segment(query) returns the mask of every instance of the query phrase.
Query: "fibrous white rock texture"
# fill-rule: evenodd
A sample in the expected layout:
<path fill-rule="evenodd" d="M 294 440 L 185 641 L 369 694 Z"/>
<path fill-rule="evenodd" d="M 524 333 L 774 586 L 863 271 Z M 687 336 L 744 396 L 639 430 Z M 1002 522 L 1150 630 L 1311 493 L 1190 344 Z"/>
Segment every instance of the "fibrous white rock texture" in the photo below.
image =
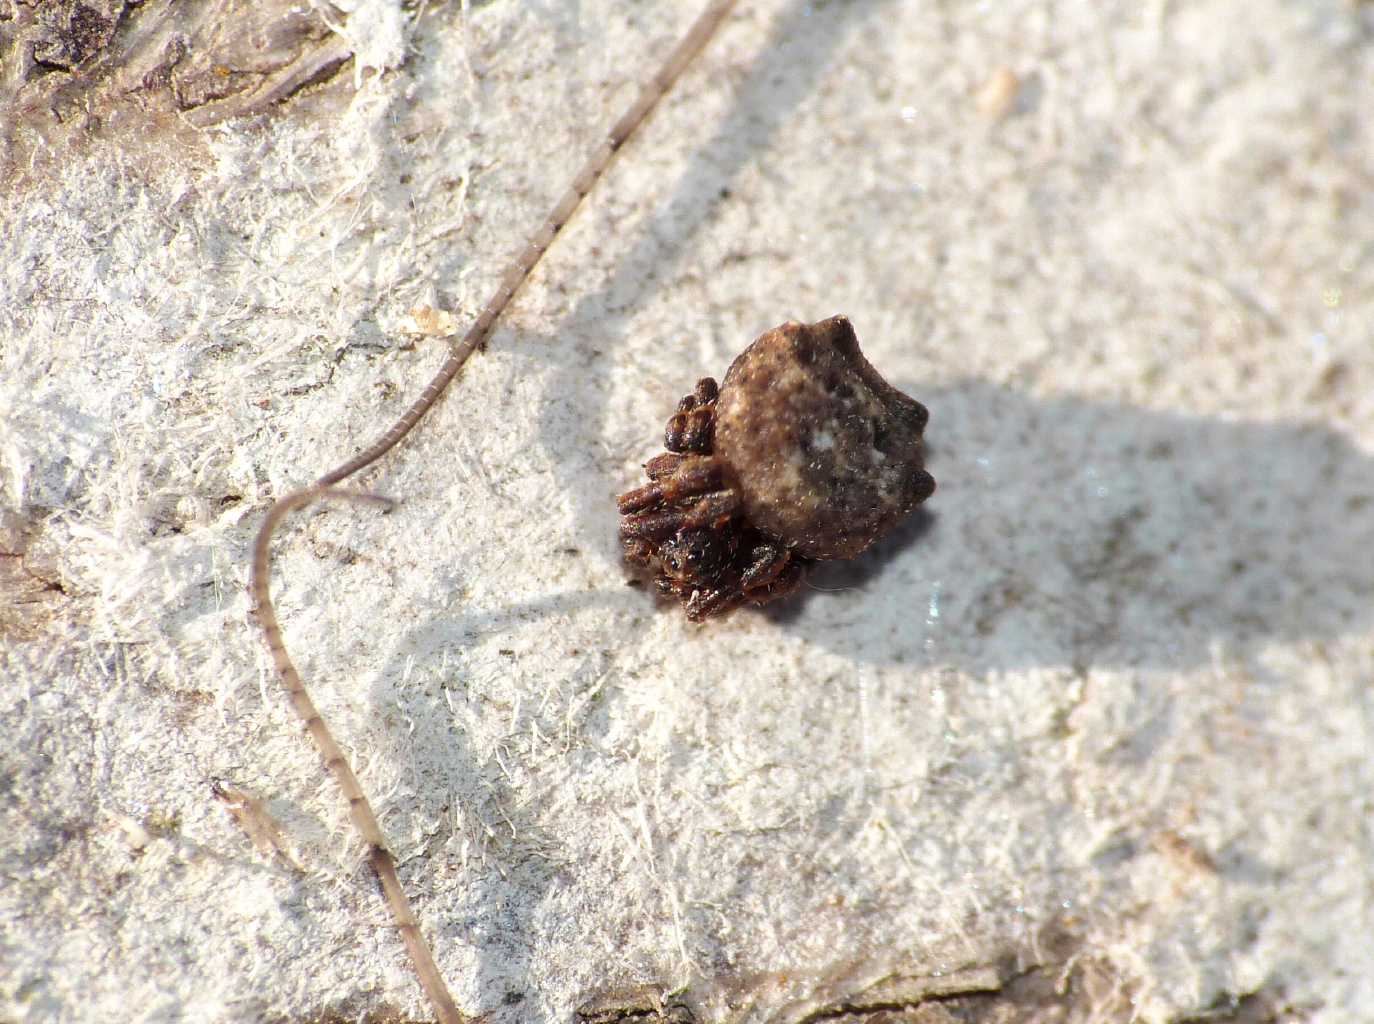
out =
<path fill-rule="evenodd" d="M 772 1 L 741 6 L 570 224 L 494 335 L 418 433 L 357 485 L 400 501 L 391 514 L 326 504 L 294 517 L 276 543 L 275 592 L 292 652 L 379 811 L 407 888 L 460 1006 L 494 1024 L 658 1016 L 714 1022 L 853 1019 L 1369 1021 L 1374 735 L 1374 13 L 1368 3 L 951 4 Z M 245 596 L 249 544 L 268 504 L 369 443 L 418 391 L 521 243 L 692 16 L 696 3 L 371 5 L 293 13 L 185 5 L 50 5 L 2 4 L 0 286 L 0 1019 L 24 1022 L 427 1020 L 422 998 L 340 805 L 273 678 Z M 675 401 L 770 325 L 846 313 L 885 379 L 929 407 L 927 464 L 940 489 L 913 520 L 854 562 L 829 565 L 793 605 L 692 627 L 625 582 L 612 497 L 635 482 Z"/>

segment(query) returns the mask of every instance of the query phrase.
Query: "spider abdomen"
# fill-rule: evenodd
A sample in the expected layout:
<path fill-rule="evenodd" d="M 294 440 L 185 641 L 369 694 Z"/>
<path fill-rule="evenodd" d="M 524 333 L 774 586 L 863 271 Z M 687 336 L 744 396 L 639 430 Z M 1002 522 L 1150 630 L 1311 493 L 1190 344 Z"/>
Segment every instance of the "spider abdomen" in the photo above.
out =
<path fill-rule="evenodd" d="M 925 407 L 888 384 L 863 356 L 848 318 L 838 316 L 809 325 L 790 322 L 765 333 L 734 360 L 726 375 L 716 407 L 715 454 L 728 468 L 739 490 L 744 514 L 754 526 L 783 540 L 799 553 L 814 559 L 854 558 L 934 492 L 935 481 L 924 469 L 922 434 L 929 416 Z"/>

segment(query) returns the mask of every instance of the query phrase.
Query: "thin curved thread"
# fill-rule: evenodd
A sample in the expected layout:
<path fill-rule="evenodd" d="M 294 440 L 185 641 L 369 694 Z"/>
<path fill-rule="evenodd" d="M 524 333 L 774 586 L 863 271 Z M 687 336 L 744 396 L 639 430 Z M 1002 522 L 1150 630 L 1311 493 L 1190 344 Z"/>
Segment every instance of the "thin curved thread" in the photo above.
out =
<path fill-rule="evenodd" d="M 369 802 L 340 747 L 320 715 L 288 653 L 270 595 L 271 540 L 284 517 L 324 497 L 371 503 L 391 503 L 377 496 L 341 490 L 334 486 L 381 458 L 401 441 L 435 404 L 475 350 L 483 347 L 494 325 L 614 157 L 711 37 L 734 5 L 735 0 L 712 0 L 590 157 L 552 211 L 504 273 L 493 297 L 417 398 L 376 442 L 324 475 L 312 485 L 282 497 L 271 506 L 255 539 L 249 589 L 267 646 L 290 703 L 307 730 L 348 805 L 349 816 L 368 849 L 368 860 L 379 880 L 421 985 L 432 1005 L 439 1024 L 466 1024 L 436 965 L 397 875 L 396 864 Z"/>
<path fill-rule="evenodd" d="M 397 874 L 395 861 L 387 846 L 378 821 L 344 753 L 318 711 L 284 645 L 281 629 L 268 593 L 271 534 L 286 515 L 321 498 L 337 498 L 389 506 L 393 503 L 378 496 L 316 486 L 296 492 L 274 504 L 256 538 L 253 552 L 252 585 L 257 604 L 257 616 L 267 640 L 268 649 L 292 707 L 305 726 L 348 805 L 350 819 L 367 847 L 369 863 L 379 880 L 417 976 L 441 1024 L 463 1024 L 465 1019 L 459 1012 L 434 961 Z"/>

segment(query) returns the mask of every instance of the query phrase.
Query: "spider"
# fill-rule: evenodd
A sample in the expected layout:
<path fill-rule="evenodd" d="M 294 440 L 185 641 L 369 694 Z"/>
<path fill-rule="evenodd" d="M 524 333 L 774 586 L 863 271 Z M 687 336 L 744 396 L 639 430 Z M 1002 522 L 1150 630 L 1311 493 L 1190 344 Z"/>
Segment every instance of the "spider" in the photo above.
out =
<path fill-rule="evenodd" d="M 644 465 L 650 482 L 619 497 L 620 533 L 627 562 L 653 571 L 658 593 L 681 601 L 689 621 L 699 622 L 746 604 L 762 605 L 796 591 L 814 561 L 856 556 L 933 492 L 936 483 L 923 468 L 922 432 L 929 415 L 923 406 L 890 386 L 862 356 L 850 321 L 838 316 L 813 324 L 788 323 L 763 334 L 732 363 L 720 388 L 713 378 L 702 378 L 666 424 L 663 452 Z"/>
<path fill-rule="evenodd" d="M 741 503 L 737 490 L 726 483 L 725 466 L 712 450 L 719 389 L 715 379 L 701 378 L 692 393 L 684 397 L 665 428 L 665 451 L 644 466 L 651 483 L 621 495 L 617 503 L 623 517 L 621 535 L 627 561 L 640 567 L 660 566 L 654 583 L 662 595 L 680 599 L 690 620 L 700 621 L 748 602 L 763 604 L 792 592 L 800 583 L 808 560 L 790 550 L 783 542 L 747 525 L 739 516 Z"/>

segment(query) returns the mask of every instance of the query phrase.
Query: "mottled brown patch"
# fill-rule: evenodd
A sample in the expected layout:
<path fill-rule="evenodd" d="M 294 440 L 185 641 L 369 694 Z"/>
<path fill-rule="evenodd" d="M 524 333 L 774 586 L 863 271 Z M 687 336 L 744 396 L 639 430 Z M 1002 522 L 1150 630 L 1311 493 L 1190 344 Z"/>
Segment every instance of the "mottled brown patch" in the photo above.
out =
<path fill-rule="evenodd" d="M 103 49 L 112 38 L 123 4 L 115 4 L 112 9 L 104 10 L 86 3 L 55 2 L 39 7 L 39 21 L 45 30 L 33 43 L 32 52 L 33 60 L 38 64 L 53 68 L 72 69 L 83 63 Z"/>
<path fill-rule="evenodd" d="M 35 640 L 54 630 L 70 625 L 78 608 L 84 611 L 84 605 L 74 600 L 63 580 L 49 546 L 43 539 L 39 525 L 12 509 L 0 509 L 0 640 L 19 642 Z"/>
<path fill-rule="evenodd" d="M 9 187 L 44 178 L 51 166 L 93 146 L 114 147 L 121 157 L 143 157 L 159 168 L 173 157 L 204 158 L 203 139 L 195 129 L 236 117 L 265 113 L 334 76 L 352 55 L 347 39 L 331 30 L 325 11 L 283 0 L 207 0 L 203 3 L 167 5 L 128 3 L 123 0 L 45 0 L 0 6 L 0 109 L 12 116 L 0 118 L 0 179 Z M 333 106 L 345 101 L 351 90 L 345 78 Z"/>
<path fill-rule="evenodd" d="M 780 538 L 801 555 L 818 560 L 856 557 L 934 492 L 935 481 L 924 469 L 922 434 L 929 416 L 925 407 L 888 384 L 862 355 L 849 319 L 838 316 L 810 325 L 787 323 L 762 335 L 731 364 L 721 389 L 715 431 L 716 452 L 729 470 L 742 498 L 745 516 L 758 528 Z"/>

